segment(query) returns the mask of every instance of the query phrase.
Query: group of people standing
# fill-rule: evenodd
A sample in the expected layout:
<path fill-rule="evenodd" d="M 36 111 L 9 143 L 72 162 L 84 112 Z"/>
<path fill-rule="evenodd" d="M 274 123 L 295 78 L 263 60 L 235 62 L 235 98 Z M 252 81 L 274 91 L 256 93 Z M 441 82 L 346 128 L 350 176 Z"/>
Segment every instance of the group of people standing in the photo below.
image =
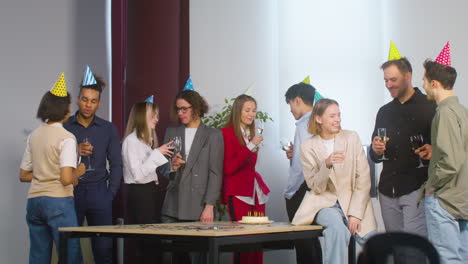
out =
<path fill-rule="evenodd" d="M 389 56 L 389 60 L 381 66 L 386 86 L 394 100 L 383 106 L 378 112 L 369 155 L 374 162 L 384 162 L 379 184 L 379 201 L 386 231 L 406 232 L 428 237 L 438 251 L 442 263 L 468 263 L 468 252 L 465 248 L 468 237 L 468 191 L 467 187 L 468 175 L 466 165 L 468 158 L 468 112 L 453 93 L 453 87 L 458 73 L 451 65 L 450 42 L 447 43 L 435 61 L 427 60 L 423 63 L 424 70 L 423 85 L 426 94 L 422 94 L 420 90 L 412 85 L 412 68 L 409 61 L 396 52 L 396 57 Z M 377 133 L 378 128 L 385 128 L 388 140 L 384 141 Z M 391 42 L 391 51 L 397 49 Z"/>
<path fill-rule="evenodd" d="M 457 74 L 450 61 L 450 42 L 446 45 L 435 61 L 427 60 L 423 63 L 424 69 L 423 87 L 426 95 L 412 85 L 412 68 L 408 60 L 400 55 L 392 42 L 389 59 L 381 67 L 384 73 L 385 84 L 393 100 L 379 109 L 373 134 L 369 155 L 374 162 L 384 162 L 379 184 L 379 201 L 386 231 L 406 232 L 428 237 L 438 251 L 442 263 L 468 263 L 468 251 L 465 246 L 468 240 L 468 175 L 467 171 L 468 153 L 468 110 L 459 103 L 453 89 Z M 324 226 L 325 254 L 324 263 L 346 263 L 350 236 L 354 235 L 357 242 L 362 243 L 376 233 L 376 223 L 369 195 L 370 186 L 369 167 L 360 141 L 355 132 L 341 130 L 339 105 L 335 100 L 323 99 L 314 104 L 308 125 L 308 131 L 316 136 L 307 138 L 300 146 L 300 159 L 307 190 L 303 196 L 302 202 L 293 219 L 292 224 L 319 224 Z M 321 263 L 319 257 L 312 262 L 310 257 L 305 261 L 298 262 Z M 406 260 L 420 257 L 410 254 L 404 254 Z M 296 244 L 297 253 L 302 245 Z M 294 115 L 294 109 L 292 104 L 291 109 Z"/>
<path fill-rule="evenodd" d="M 130 224 L 166 223 L 192 221 L 210 222 L 214 220 L 214 208 L 218 199 L 226 205 L 230 220 L 236 221 L 252 212 L 263 214 L 271 191 L 255 167 L 264 136 L 256 132 L 257 101 L 245 93 L 234 100 L 227 124 L 220 130 L 208 127 L 201 120 L 208 110 L 208 104 L 198 92 L 184 89 L 175 96 L 170 115 L 179 120 L 180 125 L 167 128 L 163 141 L 160 145 L 155 131 L 159 118 L 159 108 L 153 101 L 138 102 L 132 107 L 122 145 L 113 124 L 94 115 L 100 104 L 103 82 L 92 74 L 91 81 L 83 81 L 77 100 L 79 110 L 70 118 L 70 94 L 59 83 L 43 96 L 37 115 L 44 123 L 29 136 L 20 171 L 20 181 L 31 182 L 26 217 L 30 232 L 30 263 L 47 262 L 50 257 L 52 241 L 58 244 L 58 227 L 82 225 L 85 216 L 89 225 L 112 225 L 112 200 L 118 190 L 122 176 L 127 188 L 127 208 Z M 468 112 L 457 100 L 452 90 L 456 77 L 456 70 L 443 60 L 425 61 L 424 86 L 427 96 L 411 84 L 412 68 L 407 58 L 396 55 L 383 64 L 385 85 L 394 99 L 378 111 L 369 154 L 373 161 L 384 163 L 379 185 L 379 198 L 386 230 L 408 232 L 428 236 L 439 252 L 444 263 L 463 263 L 468 261 L 468 255 L 463 246 L 468 240 L 468 178 L 466 165 L 468 156 Z M 360 243 L 376 233 L 377 226 L 370 198 L 370 172 L 367 158 L 357 133 L 341 129 L 341 115 L 338 101 L 320 98 L 314 105 L 315 89 L 311 84 L 299 83 L 290 87 L 284 97 L 297 121 L 294 141 L 286 152 L 290 165 L 288 181 L 284 192 L 287 214 L 293 224 L 301 225 L 315 223 L 325 227 L 323 232 L 325 243 L 324 257 L 319 239 L 295 240 L 297 263 L 346 263 L 350 236 Z M 158 242 L 141 239 L 138 243 L 137 263 L 156 263 L 161 261 Z M 108 238 L 94 238 L 93 251 L 96 263 L 112 263 L 112 240 Z M 235 253 L 233 263 L 263 263 L 263 253 Z M 69 241 L 69 263 L 81 263 L 81 256 L 78 239 Z M 181 263 L 202 260 L 202 255 L 174 254 L 174 262 Z M 161 177 L 167 177 L 169 181 L 164 201 L 160 200 L 157 188 Z M 422 138 L 420 145 L 410 145 L 412 136 Z M 386 135 L 376 133 L 380 128 L 386 128 Z M 160 203 L 164 204 L 160 213 L 156 209 Z"/>

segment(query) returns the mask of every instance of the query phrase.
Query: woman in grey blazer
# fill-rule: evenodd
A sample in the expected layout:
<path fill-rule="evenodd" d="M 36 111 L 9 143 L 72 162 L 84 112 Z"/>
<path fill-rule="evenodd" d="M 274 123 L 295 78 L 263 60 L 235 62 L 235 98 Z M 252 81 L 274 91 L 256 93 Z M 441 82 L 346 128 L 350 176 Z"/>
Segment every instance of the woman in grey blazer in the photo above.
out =
<path fill-rule="evenodd" d="M 222 133 L 216 129 L 208 127 L 200 120 L 208 110 L 208 106 L 205 100 L 196 92 L 192 90 L 184 90 L 177 94 L 173 104 L 172 114 L 177 117 L 181 125 L 167 128 L 164 142 L 168 142 L 177 136 L 181 138 L 181 151 L 172 158 L 173 167 L 178 169 L 169 174 L 169 182 L 162 212 L 164 222 L 197 221 L 207 222 L 214 220 L 214 206 L 220 195 L 222 181 L 224 149 Z"/>

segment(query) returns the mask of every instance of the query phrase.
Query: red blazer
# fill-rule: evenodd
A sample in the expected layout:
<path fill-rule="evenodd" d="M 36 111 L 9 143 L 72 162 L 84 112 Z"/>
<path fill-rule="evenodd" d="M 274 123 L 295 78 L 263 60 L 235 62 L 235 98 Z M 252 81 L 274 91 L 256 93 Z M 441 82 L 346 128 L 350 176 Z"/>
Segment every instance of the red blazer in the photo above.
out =
<path fill-rule="evenodd" d="M 254 189 L 254 179 L 256 179 L 259 186 L 265 195 L 271 192 L 263 180 L 261 175 L 255 171 L 255 167 L 257 159 L 257 152 L 250 151 L 247 147 L 240 144 L 232 126 L 221 129 L 224 140 L 224 158 L 223 181 L 223 187 L 222 202 L 226 204 L 229 196 L 252 196 Z"/>

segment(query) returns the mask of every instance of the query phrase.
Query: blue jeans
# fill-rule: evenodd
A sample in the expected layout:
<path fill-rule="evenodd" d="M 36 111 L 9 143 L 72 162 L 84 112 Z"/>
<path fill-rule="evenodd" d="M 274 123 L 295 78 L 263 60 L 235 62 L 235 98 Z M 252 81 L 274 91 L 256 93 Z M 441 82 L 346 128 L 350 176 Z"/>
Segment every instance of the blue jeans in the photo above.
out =
<path fill-rule="evenodd" d="M 348 222 L 342 209 L 337 202 L 334 206 L 321 209 L 318 213 L 315 220 L 316 223 L 325 227 L 323 234 L 325 245 L 325 251 L 324 264 L 339 264 L 348 263 L 348 248 L 351 234 L 348 228 Z M 376 231 L 372 231 L 363 238 L 356 234 L 353 236 L 358 244 L 363 245 L 367 239 L 376 234 Z"/>
<path fill-rule="evenodd" d="M 58 227 L 74 227 L 78 226 L 73 197 L 52 197 L 42 196 L 44 197 L 29 198 L 27 202 L 27 211 L 26 220 L 29 228 L 30 244 L 30 248 L 29 263 L 49 264 L 51 261 L 52 243 L 54 240 L 58 252 L 59 238 Z M 68 240 L 68 263 L 82 263 L 82 258 L 81 253 L 80 242 L 77 238 Z"/>
<path fill-rule="evenodd" d="M 436 195 L 426 195 L 424 200 L 425 204 L 425 210 L 427 225 L 429 239 L 435 247 L 440 255 L 441 263 L 454 264 L 461 263 L 468 263 L 468 253 L 467 249 L 468 241 L 468 221 L 455 218 L 443 208 L 441 207 Z"/>

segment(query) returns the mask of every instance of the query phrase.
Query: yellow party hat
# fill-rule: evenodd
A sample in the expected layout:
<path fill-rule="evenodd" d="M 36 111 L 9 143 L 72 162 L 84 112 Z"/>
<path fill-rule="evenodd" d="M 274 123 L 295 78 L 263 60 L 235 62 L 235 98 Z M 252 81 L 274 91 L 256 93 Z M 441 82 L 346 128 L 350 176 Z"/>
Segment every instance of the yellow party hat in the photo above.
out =
<path fill-rule="evenodd" d="M 309 84 L 310 84 L 310 76 L 308 75 L 302 82 L 302 83 Z"/>
<path fill-rule="evenodd" d="M 400 54 L 393 41 L 390 41 L 390 48 L 389 50 L 388 61 L 394 60 L 398 60 L 402 58 L 402 56 Z"/>
<path fill-rule="evenodd" d="M 64 73 L 62 73 L 51 90 L 49 91 L 54 95 L 60 97 L 66 97 L 67 95 L 66 83 Z"/>

